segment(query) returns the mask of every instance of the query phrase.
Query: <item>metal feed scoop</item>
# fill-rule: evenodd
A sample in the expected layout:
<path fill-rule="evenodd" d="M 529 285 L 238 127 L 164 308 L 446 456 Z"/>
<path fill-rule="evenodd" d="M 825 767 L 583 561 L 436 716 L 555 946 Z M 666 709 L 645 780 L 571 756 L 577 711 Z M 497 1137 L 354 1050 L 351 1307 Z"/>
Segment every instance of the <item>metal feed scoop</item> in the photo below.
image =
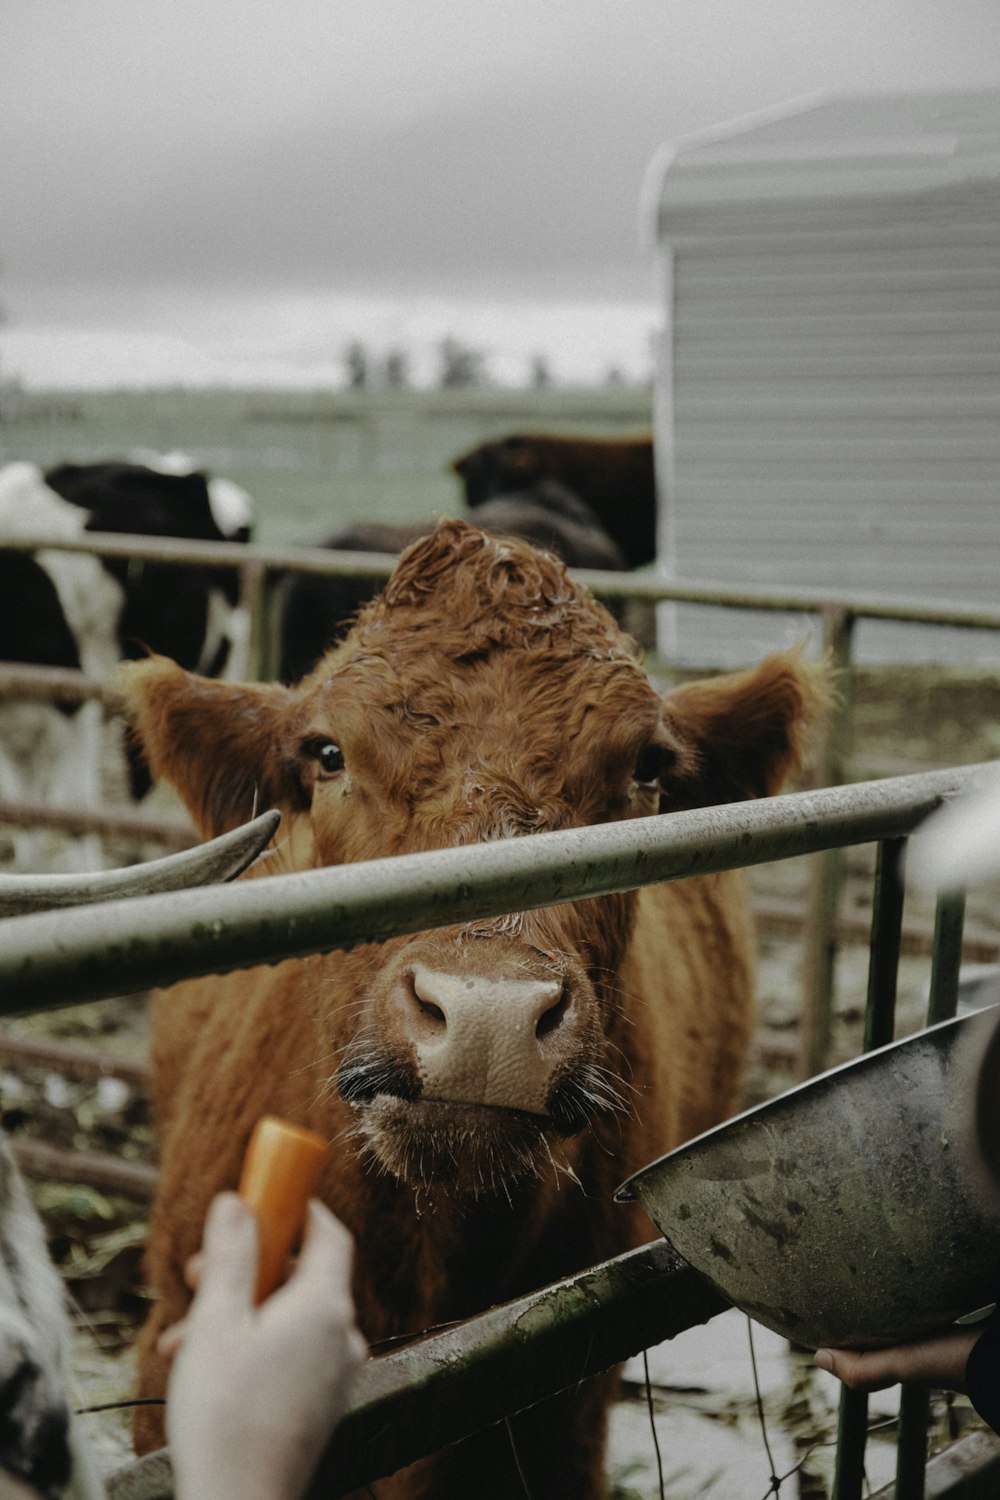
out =
<path fill-rule="evenodd" d="M 940 1024 L 828 1072 L 695 1139 L 632 1176 L 615 1194 L 621 1200 L 637 1199 L 678 1252 L 734 1304 L 793 1342 L 812 1347 L 874 1347 L 913 1339 L 990 1304 L 1000 1296 L 1000 1012 L 1000 1006 Z"/>

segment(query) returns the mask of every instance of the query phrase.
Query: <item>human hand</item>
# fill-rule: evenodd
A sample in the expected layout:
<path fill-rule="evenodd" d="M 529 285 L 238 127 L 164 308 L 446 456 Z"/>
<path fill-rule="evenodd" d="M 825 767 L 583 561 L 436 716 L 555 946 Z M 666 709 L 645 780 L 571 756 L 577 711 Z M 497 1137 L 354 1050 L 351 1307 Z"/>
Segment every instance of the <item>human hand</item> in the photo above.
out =
<path fill-rule="evenodd" d="M 367 1351 L 355 1324 L 350 1289 L 352 1246 L 348 1232 L 317 1200 L 310 1200 L 302 1252 L 289 1281 L 258 1307 L 253 1302 L 258 1253 L 257 1225 L 252 1213 L 235 1193 L 218 1194 L 210 1207 L 198 1269 L 198 1291 L 183 1325 L 165 1334 L 161 1346 L 178 1353 L 169 1379 L 166 1421 L 178 1500 L 217 1500 L 234 1495 L 243 1500 L 294 1500 L 305 1491 L 324 1447 L 345 1406 L 351 1380 Z"/>
<path fill-rule="evenodd" d="M 814 1356 L 817 1366 L 833 1374 L 852 1390 L 876 1391 L 897 1383 L 918 1383 L 958 1392 L 965 1392 L 965 1370 L 970 1352 L 983 1330 L 980 1325 L 954 1329 L 913 1343 L 864 1352 L 847 1350 L 819 1349 Z"/>

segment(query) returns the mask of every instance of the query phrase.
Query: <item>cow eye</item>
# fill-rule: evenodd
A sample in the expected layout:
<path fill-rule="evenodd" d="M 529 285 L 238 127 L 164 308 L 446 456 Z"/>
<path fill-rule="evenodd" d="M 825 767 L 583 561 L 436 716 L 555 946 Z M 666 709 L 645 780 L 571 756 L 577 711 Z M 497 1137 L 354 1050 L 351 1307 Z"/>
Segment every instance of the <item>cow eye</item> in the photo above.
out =
<path fill-rule="evenodd" d="M 633 772 L 633 779 L 642 789 L 653 789 L 659 786 L 662 779 L 676 762 L 677 754 L 673 749 L 667 746 L 653 744 L 645 747 L 638 755 Z"/>
<path fill-rule="evenodd" d="M 326 775 L 331 775 L 335 774 L 344 768 L 344 757 L 343 752 L 337 744 L 331 741 L 324 741 L 317 746 L 315 753 L 321 772 Z"/>

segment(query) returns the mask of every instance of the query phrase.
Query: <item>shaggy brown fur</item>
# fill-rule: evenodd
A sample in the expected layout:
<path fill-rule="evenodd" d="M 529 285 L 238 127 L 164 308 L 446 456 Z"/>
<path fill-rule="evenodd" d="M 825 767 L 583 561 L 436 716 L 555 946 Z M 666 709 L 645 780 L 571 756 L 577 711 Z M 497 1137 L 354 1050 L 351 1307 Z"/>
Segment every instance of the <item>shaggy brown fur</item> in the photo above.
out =
<path fill-rule="evenodd" d="M 157 1004 L 153 1058 L 164 1167 L 147 1252 L 149 1277 L 159 1296 L 141 1343 L 142 1393 L 161 1393 L 165 1375 L 155 1337 L 188 1301 L 181 1268 L 196 1246 L 210 1195 L 234 1182 L 255 1118 L 270 1110 L 314 1127 L 334 1143 L 321 1193 L 356 1234 L 358 1319 L 372 1342 L 466 1316 L 652 1237 L 642 1210 L 612 1203 L 614 1186 L 648 1160 L 727 1115 L 737 1104 L 751 1017 L 753 941 L 741 876 L 723 874 L 390 941 L 382 945 L 179 986 Z M 591 824 L 773 792 L 798 764 L 805 727 L 825 706 L 825 675 L 793 654 L 659 698 L 615 623 L 551 556 L 450 521 L 406 551 L 383 594 L 366 608 L 352 632 L 298 687 L 234 686 L 194 678 L 162 659 L 128 668 L 125 690 L 153 772 L 178 788 L 204 834 L 232 827 L 262 805 L 280 806 L 285 817 L 268 873 Z M 604 1413 L 613 1385 L 607 1378 L 513 1421 L 514 1437 L 532 1495 L 579 1500 L 601 1496 Z M 376 1486 L 378 1497 L 502 1500 L 523 1494 L 505 1433 L 466 1442 Z M 145 1448 L 161 1439 L 156 1409 L 140 1409 L 138 1437 Z M 441 1049 L 462 1025 L 467 1039 L 454 1057 Z"/>

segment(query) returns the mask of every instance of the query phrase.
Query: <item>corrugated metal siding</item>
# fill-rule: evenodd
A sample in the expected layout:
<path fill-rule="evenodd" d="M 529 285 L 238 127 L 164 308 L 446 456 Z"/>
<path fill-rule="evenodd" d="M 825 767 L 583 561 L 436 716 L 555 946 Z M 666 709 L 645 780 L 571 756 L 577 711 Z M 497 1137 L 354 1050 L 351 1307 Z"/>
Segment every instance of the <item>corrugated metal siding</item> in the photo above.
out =
<path fill-rule="evenodd" d="M 665 211 L 663 230 L 672 252 L 673 282 L 668 333 L 673 379 L 665 432 L 673 569 L 677 576 L 996 603 L 1000 578 L 1000 190 L 991 182 L 910 197 L 706 206 Z M 922 632 L 910 654 L 954 654 L 953 642 L 962 641 L 965 654 L 1000 657 L 1000 641 Z M 717 650 L 717 629 L 702 610 L 680 614 L 682 655 Z M 898 654 L 891 626 L 866 629 L 868 654 Z M 728 618 L 722 637 L 744 648 L 748 620 Z M 758 643 L 764 628 L 758 616 L 750 627 Z"/>

